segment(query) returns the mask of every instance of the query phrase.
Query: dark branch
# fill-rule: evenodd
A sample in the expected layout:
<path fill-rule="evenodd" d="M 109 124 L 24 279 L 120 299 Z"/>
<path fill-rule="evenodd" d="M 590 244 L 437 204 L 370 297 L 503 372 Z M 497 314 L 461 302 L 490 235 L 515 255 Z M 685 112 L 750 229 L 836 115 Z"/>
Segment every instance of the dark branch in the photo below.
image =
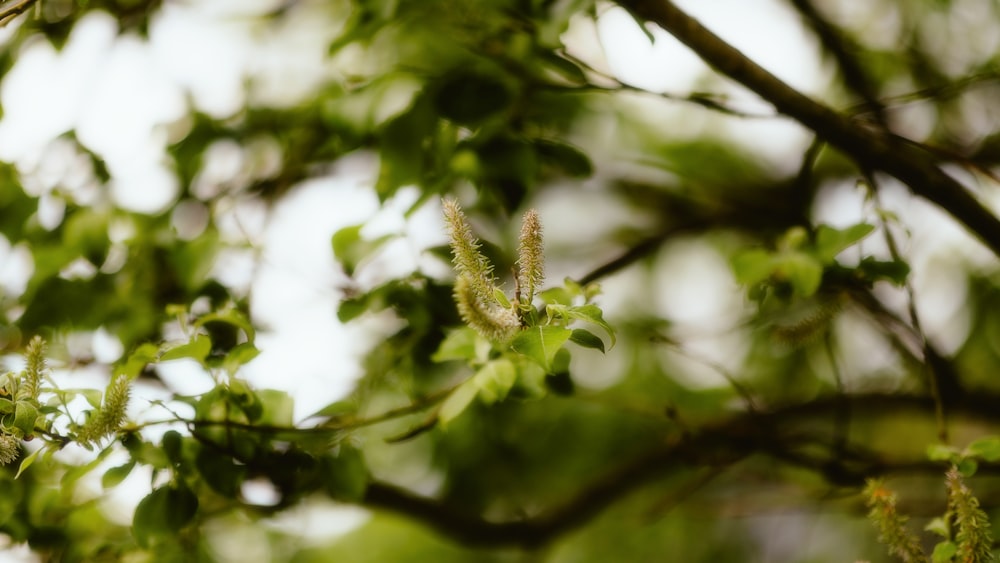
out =
<path fill-rule="evenodd" d="M 931 397 L 877 393 L 863 395 L 833 395 L 802 403 L 780 407 L 764 413 L 741 413 L 690 433 L 684 432 L 599 478 L 562 505 L 534 517 L 508 521 L 491 521 L 435 499 L 421 496 L 393 485 L 377 482 L 371 484 L 362 503 L 368 507 L 392 511 L 412 518 L 465 545 L 486 547 L 509 545 L 529 548 L 541 546 L 570 531 L 584 525 L 615 502 L 651 483 L 692 467 L 725 468 L 755 453 L 762 453 L 780 462 L 812 471 L 834 486 L 860 487 L 867 477 L 899 472 L 943 473 L 945 466 L 922 459 L 922 451 L 916 458 L 889 460 L 856 444 L 836 444 L 830 435 L 794 433 L 788 429 L 803 427 L 798 422 L 832 420 L 847 404 L 854 416 L 874 419 L 899 416 L 905 413 L 927 414 L 934 407 Z M 964 396 L 952 411 L 967 418 L 1000 423 L 1000 411 L 995 408 L 1000 398 L 994 395 Z M 991 465 L 982 469 L 991 472 L 998 467 Z"/>
<path fill-rule="evenodd" d="M 866 107 L 874 114 L 877 121 L 883 125 L 887 124 L 884 113 L 885 107 L 878 97 L 878 89 L 853 52 L 857 50 L 857 46 L 819 12 L 810 0 L 789 0 L 816 35 L 824 49 L 833 57 L 843 77 L 844 84 L 864 101 Z"/>
<path fill-rule="evenodd" d="M 939 206 L 963 224 L 996 254 L 1000 256 L 1000 220 L 967 191 L 962 185 L 935 165 L 927 153 L 902 138 L 873 129 L 809 98 L 781 81 L 721 39 L 667 0 L 621 0 L 622 5 L 639 16 L 661 26 L 724 75 L 740 83 L 772 104 L 780 112 L 793 118 L 815 132 L 826 141 L 855 160 L 861 168 L 884 171 L 908 185 L 914 192 Z"/>

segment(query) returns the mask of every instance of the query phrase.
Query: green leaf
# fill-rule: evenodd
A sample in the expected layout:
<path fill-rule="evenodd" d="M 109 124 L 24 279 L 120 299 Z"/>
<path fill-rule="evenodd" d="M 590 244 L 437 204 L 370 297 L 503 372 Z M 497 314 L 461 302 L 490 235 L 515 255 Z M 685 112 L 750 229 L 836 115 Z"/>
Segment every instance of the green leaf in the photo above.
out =
<path fill-rule="evenodd" d="M 509 393 L 509 397 L 525 400 L 534 400 L 544 398 L 548 393 L 548 387 L 546 383 L 547 372 L 536 362 L 524 356 L 515 356 L 514 361 L 518 375 L 517 382 Z M 553 361 L 554 365 L 559 363 L 558 357 Z"/>
<path fill-rule="evenodd" d="M 959 454 L 958 450 L 950 446 L 943 444 L 932 444 L 927 447 L 926 455 L 930 461 L 950 461 L 956 458 Z"/>
<path fill-rule="evenodd" d="M 502 358 L 488 363 L 475 374 L 473 378 L 479 390 L 479 396 L 486 404 L 492 404 L 504 400 L 517 379 L 517 373 L 512 361 Z"/>
<path fill-rule="evenodd" d="M 874 231 L 875 227 L 869 224 L 861 223 L 842 229 L 836 229 L 823 224 L 819 226 L 816 233 L 815 254 L 818 260 L 823 264 L 832 263 L 838 254 L 861 240 Z"/>
<path fill-rule="evenodd" d="M 950 541 L 944 541 L 935 545 L 932 554 L 932 563 L 948 563 L 952 562 L 954 557 L 958 552 L 958 548 L 956 544 Z"/>
<path fill-rule="evenodd" d="M 194 324 L 197 328 L 212 322 L 219 322 L 228 324 L 242 330 L 246 337 L 248 342 L 253 343 L 255 338 L 255 330 L 252 324 L 246 316 L 239 310 L 235 308 L 231 308 L 222 311 L 212 312 L 198 318 Z"/>
<path fill-rule="evenodd" d="M 370 256 L 388 241 L 398 236 L 390 233 L 371 240 L 364 239 L 361 235 L 362 225 L 355 225 L 340 229 L 332 236 L 331 243 L 334 255 L 341 264 L 347 276 L 353 276 L 356 269 L 361 262 Z"/>
<path fill-rule="evenodd" d="M 568 290 L 562 287 L 553 287 L 536 294 L 545 304 L 557 304 L 567 306 L 572 306 L 573 297 Z"/>
<path fill-rule="evenodd" d="M 444 339 L 439 346 L 437 351 L 431 356 L 431 360 L 438 363 L 453 360 L 463 360 L 468 361 L 476 358 L 478 334 L 471 328 L 463 326 L 463 327 L 449 331 Z"/>
<path fill-rule="evenodd" d="M 63 490 L 64 494 L 68 494 L 72 491 L 74 483 L 84 476 L 88 474 L 101 464 L 115 449 L 111 447 L 106 447 L 92 460 L 82 465 L 72 466 L 65 472 L 60 480 L 60 484 Z"/>
<path fill-rule="evenodd" d="M 770 277 L 774 270 L 774 255 L 771 253 L 762 249 L 752 249 L 740 253 L 734 256 L 731 261 L 731 267 L 737 282 L 744 285 L 753 285 L 766 280 Z"/>
<path fill-rule="evenodd" d="M 189 342 L 174 346 L 169 346 L 164 353 L 160 356 L 159 361 L 167 361 L 185 358 L 191 358 L 203 364 L 205 359 L 211 350 L 212 343 L 209 337 L 203 334 L 196 334 Z"/>
<path fill-rule="evenodd" d="M 504 308 L 507 309 L 511 308 L 511 303 L 506 295 L 502 289 L 494 287 L 494 298 L 499 305 Z"/>
<path fill-rule="evenodd" d="M 294 398 L 285 391 L 270 389 L 258 390 L 256 394 L 263 407 L 263 413 L 259 420 L 260 424 L 276 426 L 292 426 L 294 415 Z"/>
<path fill-rule="evenodd" d="M 588 156 L 576 147 L 565 143 L 549 140 L 535 140 L 535 146 L 543 163 L 553 165 L 559 168 L 567 175 L 574 178 L 585 178 L 593 175 L 593 166 Z"/>
<path fill-rule="evenodd" d="M 369 306 L 368 294 L 359 297 L 351 298 L 342 300 L 338 308 L 337 313 L 338 320 L 342 323 L 346 323 L 356 318 L 368 310 Z"/>
<path fill-rule="evenodd" d="M 325 474 L 324 485 L 327 492 L 332 498 L 347 502 L 358 502 L 363 499 L 367 490 L 369 476 L 367 468 L 360 450 L 343 442 L 338 449 L 337 455 L 324 458 L 324 466 Z"/>
<path fill-rule="evenodd" d="M 165 433 L 161 439 L 161 443 L 162 451 L 171 464 L 179 464 L 182 460 L 183 438 L 179 432 L 175 430 L 170 430 Z"/>
<path fill-rule="evenodd" d="M 226 355 L 222 363 L 224 369 L 230 374 L 234 374 L 246 364 L 254 359 L 261 353 L 252 342 L 244 342 L 233 347 Z"/>
<path fill-rule="evenodd" d="M 15 412 L 12 426 L 21 431 L 23 436 L 33 435 L 35 423 L 38 418 L 39 414 L 37 409 L 34 405 L 27 401 L 17 401 L 15 404 Z"/>
<path fill-rule="evenodd" d="M 100 409 L 102 404 L 103 396 L 103 392 L 98 389 L 81 389 L 78 393 L 84 397 L 88 404 L 96 409 Z"/>
<path fill-rule="evenodd" d="M 479 390 L 473 379 L 470 378 L 454 389 L 448 397 L 442 404 L 438 412 L 438 419 L 442 428 L 446 428 L 450 422 L 463 412 L 471 403 L 475 398 Z"/>
<path fill-rule="evenodd" d="M 247 470 L 245 465 L 237 465 L 229 455 L 225 455 L 212 448 L 200 447 L 195 457 L 194 463 L 197 470 L 204 482 L 214 491 L 226 498 L 235 498 L 241 489 Z"/>
<path fill-rule="evenodd" d="M 960 474 L 964 477 L 968 478 L 974 476 L 978 469 L 978 462 L 973 459 L 965 458 L 957 461 L 956 467 Z"/>
<path fill-rule="evenodd" d="M 583 347 L 600 350 L 603 354 L 605 351 L 605 347 L 602 339 L 590 332 L 584 329 L 573 329 L 569 340 Z"/>
<path fill-rule="evenodd" d="M 545 377 L 545 386 L 555 394 L 562 396 L 568 396 L 572 395 L 575 389 L 575 385 L 569 373 L 567 372 L 557 372 L 559 373 L 547 374 Z"/>
<path fill-rule="evenodd" d="M 925 527 L 924 530 L 934 533 L 942 537 L 947 538 L 950 536 L 950 531 L 946 520 L 940 517 L 936 517 L 929 522 Z"/>
<path fill-rule="evenodd" d="M 965 450 L 965 455 L 977 457 L 988 462 L 992 462 L 1000 460 L 1000 437 L 995 436 L 991 436 L 976 440 L 970 444 Z"/>
<path fill-rule="evenodd" d="M 786 280 L 790 283 L 797 294 L 802 297 L 810 297 L 817 291 L 822 280 L 823 266 L 812 256 L 803 252 L 789 251 L 775 257 L 775 277 L 780 280 Z"/>
<path fill-rule="evenodd" d="M 140 547 L 150 548 L 154 539 L 173 536 L 190 522 L 196 514 L 198 507 L 198 499 L 187 487 L 181 484 L 171 484 L 154 490 L 139 502 L 136 508 L 133 519 L 133 533 Z"/>
<path fill-rule="evenodd" d="M 554 326 L 535 326 L 520 332 L 514 339 L 511 346 L 515 351 L 535 361 L 547 372 L 551 371 L 552 362 L 557 352 L 570 337 L 573 331 L 565 328 Z"/>
<path fill-rule="evenodd" d="M 887 280 L 898 286 L 904 285 L 911 271 L 909 265 L 905 262 L 900 260 L 882 261 L 870 256 L 866 256 L 859 262 L 858 269 L 869 280 L 878 280 L 882 279 Z"/>
<path fill-rule="evenodd" d="M 122 465 L 110 468 L 104 474 L 101 481 L 103 489 L 107 490 L 120 484 L 131 472 L 135 465 L 135 461 L 133 460 Z"/>
<path fill-rule="evenodd" d="M 605 330 L 611 339 L 611 348 L 616 344 L 616 336 L 613 328 L 604 320 L 602 311 L 598 306 L 591 304 L 572 307 L 566 307 L 555 305 L 551 306 L 552 312 L 568 319 L 582 320 L 599 326 Z"/>
<path fill-rule="evenodd" d="M 36 461 L 40 453 L 44 450 L 48 449 L 47 447 L 43 447 L 36 450 L 23 459 L 14 478 L 16 479 Z"/>
<path fill-rule="evenodd" d="M 114 375 L 124 374 L 131 378 L 135 378 L 145 369 L 147 365 L 156 361 L 159 353 L 159 346 L 152 343 L 144 343 L 136 348 L 127 358 L 124 362 L 115 367 Z"/>
<path fill-rule="evenodd" d="M 446 75 L 438 85 L 434 98 L 434 105 L 441 116 L 456 123 L 466 125 L 476 124 L 492 116 L 504 112 L 513 99 L 512 94 L 503 80 L 498 77 L 464 69 L 460 69 Z"/>
<path fill-rule="evenodd" d="M 351 400 L 340 400 L 329 404 L 306 418 L 328 418 L 335 419 L 353 416 L 357 413 L 358 408 L 356 402 Z"/>

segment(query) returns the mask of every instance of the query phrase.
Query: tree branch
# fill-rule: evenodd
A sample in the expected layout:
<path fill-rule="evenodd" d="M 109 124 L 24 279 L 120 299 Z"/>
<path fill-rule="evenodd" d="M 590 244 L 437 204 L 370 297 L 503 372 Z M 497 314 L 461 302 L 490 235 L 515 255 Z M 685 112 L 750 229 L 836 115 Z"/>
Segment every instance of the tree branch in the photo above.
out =
<path fill-rule="evenodd" d="M 857 46 L 819 12 L 810 0 L 789 0 L 814 32 L 825 50 L 833 57 L 843 77 L 845 85 L 862 99 L 869 111 L 873 112 L 878 122 L 885 127 L 886 121 L 884 112 L 885 106 L 878 98 L 878 89 L 852 52 Z"/>
<path fill-rule="evenodd" d="M 17 0 L 8 4 L 0 5 L 0 26 L 4 26 L 16 17 L 29 9 L 36 4 L 37 0 Z"/>
<path fill-rule="evenodd" d="M 927 153 L 900 137 L 870 128 L 815 101 L 787 85 L 711 32 L 668 0 L 620 0 L 620 4 L 638 16 L 661 26 L 724 75 L 738 82 L 771 103 L 780 112 L 798 121 L 832 145 L 851 157 L 863 168 L 884 171 L 908 185 L 914 192 L 939 206 L 960 222 L 1000 257 L 1000 220 L 974 197 L 958 182 L 935 165 Z"/>
<path fill-rule="evenodd" d="M 873 393 L 861 395 L 830 395 L 806 402 L 775 408 L 769 412 L 741 413 L 689 433 L 682 433 L 600 477 L 563 504 L 534 517 L 507 521 L 491 521 L 438 500 L 417 495 L 405 489 L 382 482 L 371 483 L 361 504 L 371 508 L 387 510 L 410 517 L 465 545 L 486 547 L 503 546 L 537 547 L 587 523 L 617 501 L 651 483 L 692 467 L 727 467 L 753 454 L 764 454 L 779 462 L 812 471 L 834 486 L 860 487 L 866 477 L 898 472 L 944 473 L 944 466 L 922 458 L 890 460 L 858 445 L 832 443 L 829 435 L 818 433 L 794 433 L 788 429 L 799 428 L 801 420 L 820 421 L 833 417 L 847 405 L 855 417 L 894 417 L 906 412 L 926 414 L 932 405 L 932 399 L 925 396 Z M 969 418 L 1000 424 L 1000 412 L 995 407 L 1000 398 L 992 393 L 962 397 L 953 412 Z M 983 464 L 982 471 L 995 471 L 999 466 Z"/>

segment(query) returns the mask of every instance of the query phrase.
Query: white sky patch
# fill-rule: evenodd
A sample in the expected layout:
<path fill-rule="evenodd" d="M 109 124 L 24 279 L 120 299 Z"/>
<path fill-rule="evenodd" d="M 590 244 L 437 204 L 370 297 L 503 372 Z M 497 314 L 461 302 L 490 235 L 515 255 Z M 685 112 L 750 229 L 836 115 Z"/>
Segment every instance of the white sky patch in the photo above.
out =
<path fill-rule="evenodd" d="M 149 39 L 154 59 L 164 68 L 168 76 L 190 93 L 195 108 L 215 118 L 230 117 L 241 109 L 245 102 L 244 80 L 249 56 L 252 51 L 252 41 L 245 21 L 238 20 L 206 18 L 197 5 L 167 3 L 150 24 Z"/>
<path fill-rule="evenodd" d="M 9 161 L 33 158 L 55 137 L 69 130 L 76 119 L 91 102 L 93 78 L 102 66 L 102 60 L 113 41 L 117 28 L 113 18 L 100 12 L 93 12 L 82 19 L 71 33 L 62 51 L 58 52 L 47 40 L 30 41 L 20 52 L 17 62 L 4 78 L 0 90 L 0 101 L 3 105 L 4 115 L 0 125 L 0 158 Z"/>
<path fill-rule="evenodd" d="M 254 319 L 263 327 L 257 341 L 262 354 L 246 366 L 243 375 L 255 386 L 294 391 L 296 400 L 295 417 L 302 418 L 349 393 L 361 372 L 358 360 L 366 347 L 352 328 L 340 324 L 335 317 L 341 296 L 338 285 L 344 281 L 333 256 L 330 241 L 334 232 L 345 226 L 360 223 L 375 212 L 377 205 L 369 182 L 372 162 L 367 155 L 354 155 L 338 167 L 342 174 L 335 180 L 316 180 L 305 183 L 279 203 L 270 222 L 264 244 L 264 258 L 253 284 L 252 307 Z"/>

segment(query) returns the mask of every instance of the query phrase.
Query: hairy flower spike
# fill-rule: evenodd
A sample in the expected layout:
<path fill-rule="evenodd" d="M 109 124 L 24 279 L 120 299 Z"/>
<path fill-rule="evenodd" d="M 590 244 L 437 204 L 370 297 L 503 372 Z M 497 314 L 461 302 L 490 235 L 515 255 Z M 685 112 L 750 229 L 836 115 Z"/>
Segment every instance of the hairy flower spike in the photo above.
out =
<path fill-rule="evenodd" d="M 907 518 L 899 513 L 896 507 L 896 495 L 884 486 L 882 480 L 870 479 L 865 489 L 866 503 L 871 509 L 868 516 L 875 524 L 879 531 L 879 541 L 887 546 L 891 554 L 896 556 L 906 563 L 926 562 L 927 559 L 917 538 L 906 529 Z"/>
<path fill-rule="evenodd" d="M 518 280 L 521 292 L 518 298 L 523 304 L 530 304 L 534 296 L 535 290 L 544 282 L 544 265 L 542 229 L 538 213 L 532 209 L 527 211 L 524 215 L 519 237 L 518 260 Z"/>
<path fill-rule="evenodd" d="M 946 486 L 948 490 L 948 508 L 954 515 L 955 522 L 957 526 L 956 543 L 958 547 L 957 561 L 968 562 L 992 561 L 992 545 L 991 526 L 987 515 L 979 506 L 979 502 L 965 483 L 957 469 L 953 466 L 946 474 Z"/>
<path fill-rule="evenodd" d="M 130 393 L 129 380 L 128 376 L 121 374 L 114 377 L 106 389 L 102 408 L 95 412 L 90 417 L 77 433 L 77 440 L 83 444 L 91 444 L 118 430 L 124 422 Z"/>
<path fill-rule="evenodd" d="M 467 276 L 460 274 L 456 280 L 454 291 L 456 301 L 460 315 L 466 324 L 491 341 L 502 341 L 511 337 L 519 329 L 520 322 L 514 311 L 490 304 L 479 299 L 472 288 L 472 283 Z"/>
<path fill-rule="evenodd" d="M 21 375 L 21 380 L 17 392 L 16 400 L 24 400 L 37 401 L 40 390 L 41 382 L 46 368 L 45 357 L 45 341 L 39 336 L 35 336 L 29 343 L 25 352 L 26 366 Z"/>
<path fill-rule="evenodd" d="M 493 287 L 492 266 L 479 250 L 480 243 L 473 233 L 471 226 L 456 200 L 447 198 L 443 203 L 443 210 L 450 237 L 454 263 L 459 277 L 466 277 L 471 291 L 475 294 L 476 298 L 485 303 L 490 302 L 493 298 Z"/>
<path fill-rule="evenodd" d="M 6 465 L 16 460 L 21 451 L 20 440 L 12 434 L 4 433 L 0 433 L 0 465 Z"/>

